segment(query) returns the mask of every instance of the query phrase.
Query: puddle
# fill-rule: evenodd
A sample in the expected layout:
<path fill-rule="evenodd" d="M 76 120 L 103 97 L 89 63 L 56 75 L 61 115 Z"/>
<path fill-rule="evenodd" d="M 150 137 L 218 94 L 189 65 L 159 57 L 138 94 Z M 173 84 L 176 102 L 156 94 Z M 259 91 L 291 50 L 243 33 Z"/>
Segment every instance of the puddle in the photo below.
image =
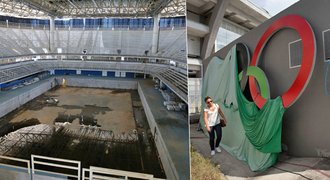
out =
<path fill-rule="evenodd" d="M 81 114 L 73 115 L 69 115 L 61 113 L 60 112 L 54 121 L 56 123 L 64 123 L 66 122 L 73 123 L 73 120 L 77 120 L 78 118 L 79 125 L 87 125 L 101 127 L 98 123 L 97 125 L 97 119 L 96 119 L 91 115 L 85 115 Z"/>
<path fill-rule="evenodd" d="M 115 89 L 116 90 L 112 90 L 111 93 L 112 94 L 116 94 L 127 93 L 128 91 L 129 90 L 125 90 Z"/>

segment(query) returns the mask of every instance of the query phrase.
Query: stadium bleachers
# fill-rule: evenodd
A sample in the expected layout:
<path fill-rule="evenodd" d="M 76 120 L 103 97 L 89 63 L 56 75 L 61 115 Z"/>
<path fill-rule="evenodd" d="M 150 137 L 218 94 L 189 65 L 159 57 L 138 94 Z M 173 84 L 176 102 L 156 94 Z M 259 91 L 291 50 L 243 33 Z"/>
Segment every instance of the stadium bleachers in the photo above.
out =
<path fill-rule="evenodd" d="M 121 55 L 129 55 L 144 56 L 146 51 L 151 52 L 152 34 L 152 30 L 127 30 L 95 29 L 59 29 L 55 30 L 54 39 L 54 53 L 64 53 L 81 54 L 85 49 L 88 54 L 110 54 L 117 55 L 119 49 Z M 23 55 L 32 55 L 45 54 L 49 53 L 49 29 L 40 29 L 12 28 L 0 27 L 0 41 L 2 42 L 0 45 L 0 57 Z M 167 29 L 160 31 L 159 40 L 159 50 L 156 56 L 160 57 L 169 58 L 181 62 L 186 62 L 186 47 L 185 43 L 186 39 L 186 29 Z"/>
<path fill-rule="evenodd" d="M 163 57 L 174 57 L 177 59 L 185 60 L 187 59 L 186 54 L 186 34 L 185 30 L 172 30 L 169 34 L 169 31 L 162 31 L 160 32 L 159 43 L 159 50 L 157 54 L 158 56 Z"/>
<path fill-rule="evenodd" d="M 75 69 L 79 70 L 120 71 L 141 73 L 150 74 L 157 77 L 170 87 L 174 91 L 181 97 L 186 100 L 188 92 L 187 89 L 187 74 L 180 72 L 180 70 L 175 67 L 170 66 L 166 64 L 149 63 L 137 62 L 128 62 L 100 61 L 94 61 L 60 60 L 41 60 L 37 61 L 31 61 L 23 62 L 0 66 L 0 83 L 4 83 L 8 82 L 28 76 L 36 73 L 58 69 Z"/>

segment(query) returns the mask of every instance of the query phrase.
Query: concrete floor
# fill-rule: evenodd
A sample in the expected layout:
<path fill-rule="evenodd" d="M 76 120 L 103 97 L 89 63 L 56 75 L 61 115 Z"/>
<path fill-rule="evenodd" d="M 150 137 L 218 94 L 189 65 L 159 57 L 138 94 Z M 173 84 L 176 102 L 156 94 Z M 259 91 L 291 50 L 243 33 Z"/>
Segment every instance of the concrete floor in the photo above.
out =
<path fill-rule="evenodd" d="M 223 149 L 221 153 L 217 153 L 215 156 L 211 157 L 209 148 L 208 139 L 201 131 L 197 131 L 197 124 L 190 124 L 190 132 L 191 144 L 195 150 L 202 154 L 206 158 L 210 158 L 212 162 L 216 165 L 220 165 L 221 172 L 225 174 L 228 179 L 233 180 L 247 179 L 266 180 L 273 180 L 277 179 L 294 180 L 306 179 L 321 180 L 330 179 L 330 159 L 324 158 L 294 157 L 288 156 L 283 153 L 280 155 L 279 160 L 276 164 L 267 170 L 263 172 L 254 172 L 249 169 L 248 165 L 243 162 L 238 160 Z"/>
<path fill-rule="evenodd" d="M 97 124 L 100 125 L 102 130 L 110 130 L 117 134 L 125 132 L 126 133 L 131 133 L 135 128 L 135 123 L 133 115 L 131 96 L 128 91 L 119 91 L 107 89 L 62 87 L 55 90 L 48 91 L 25 105 L 8 121 L 11 123 L 15 123 L 34 118 L 39 120 L 39 123 L 53 125 L 54 121 L 59 115 L 74 116 L 88 116 L 97 119 Z M 49 97 L 54 97 L 60 101 L 56 106 L 48 106 L 44 101 Z M 78 118 L 71 123 L 79 125 L 79 120 Z M 40 108 L 35 108 L 40 106 Z M 106 109 L 108 110 L 101 110 Z"/>
<path fill-rule="evenodd" d="M 163 98 L 160 92 L 154 88 L 154 82 L 149 80 L 139 81 L 140 85 L 144 92 L 147 101 L 151 109 L 152 113 L 159 128 L 160 133 L 164 140 L 169 153 L 181 179 L 189 179 L 190 174 L 189 155 L 189 129 L 187 117 L 184 116 L 182 112 L 168 111 L 163 104 Z"/>

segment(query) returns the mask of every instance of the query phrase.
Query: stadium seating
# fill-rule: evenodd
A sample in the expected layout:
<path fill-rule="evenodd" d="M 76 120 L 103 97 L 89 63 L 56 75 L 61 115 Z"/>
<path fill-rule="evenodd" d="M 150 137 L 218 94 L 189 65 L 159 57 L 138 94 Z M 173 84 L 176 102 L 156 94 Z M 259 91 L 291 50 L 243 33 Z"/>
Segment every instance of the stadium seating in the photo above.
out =
<path fill-rule="evenodd" d="M 4 83 L 8 82 L 28 76 L 40 72 L 47 71 L 57 69 L 67 69 L 90 70 L 120 71 L 141 73 L 150 74 L 157 77 L 170 87 L 174 91 L 178 94 L 185 99 L 187 99 L 188 90 L 187 89 L 187 74 L 180 72 L 180 69 L 176 67 L 170 66 L 166 64 L 149 63 L 137 62 L 128 62 L 102 61 L 62 60 L 39 60 L 37 61 L 31 61 L 23 62 L 0 66 L 0 83 Z"/>
<path fill-rule="evenodd" d="M 87 54 L 107 54 L 118 55 L 118 49 L 121 55 L 129 55 L 144 56 L 146 51 L 148 51 L 150 57 L 152 42 L 152 30 L 126 30 L 96 29 L 72 29 L 66 28 L 64 29 L 56 29 L 54 36 L 54 53 L 70 53 L 81 54 L 85 49 Z M 12 28 L 0 27 L 0 41 L 2 42 L 0 46 L 0 57 L 34 54 L 42 54 L 49 53 L 49 29 L 42 29 Z M 160 31 L 158 53 L 155 55 L 159 57 L 169 58 L 177 61 L 186 62 L 186 47 L 185 43 L 186 39 L 186 29 L 166 29 Z"/>

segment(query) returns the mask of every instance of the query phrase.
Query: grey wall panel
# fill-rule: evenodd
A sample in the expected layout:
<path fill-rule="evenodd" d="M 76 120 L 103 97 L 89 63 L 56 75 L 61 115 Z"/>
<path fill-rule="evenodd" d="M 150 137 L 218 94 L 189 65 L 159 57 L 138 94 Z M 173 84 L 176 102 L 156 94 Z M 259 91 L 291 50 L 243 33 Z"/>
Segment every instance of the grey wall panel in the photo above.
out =
<path fill-rule="evenodd" d="M 302 60 L 302 44 L 301 39 L 294 41 L 289 43 L 288 47 L 289 49 L 289 67 L 292 68 L 296 68 L 301 66 Z"/>
<path fill-rule="evenodd" d="M 62 79 L 64 78 L 66 81 L 66 85 L 68 86 L 77 87 L 81 87 L 100 88 L 119 89 L 131 89 L 136 90 L 138 81 L 134 80 L 120 80 L 102 79 L 92 78 L 76 77 L 58 77 L 56 78 L 58 82 L 62 82 Z"/>
<path fill-rule="evenodd" d="M 285 29 L 280 31 L 273 36 L 267 44 L 264 49 L 260 57 L 259 64 L 259 68 L 263 69 L 268 79 L 271 91 L 271 97 L 274 98 L 284 93 L 291 85 L 296 77 L 299 69 L 289 69 L 289 57 L 288 44 L 293 41 L 299 39 L 298 34 L 293 30 L 289 29 Z M 251 55 L 254 52 L 252 51 Z"/>
<path fill-rule="evenodd" d="M 33 99 L 47 91 L 53 87 L 54 82 L 54 78 L 49 78 L 49 79 L 38 86 L 25 92 L 18 95 L 0 104 L 0 117 L 1 117 L 5 115 L 19 107 Z"/>
<path fill-rule="evenodd" d="M 329 60 L 330 58 L 330 30 L 326 30 L 323 32 L 324 50 L 324 56 L 325 60 Z"/>

